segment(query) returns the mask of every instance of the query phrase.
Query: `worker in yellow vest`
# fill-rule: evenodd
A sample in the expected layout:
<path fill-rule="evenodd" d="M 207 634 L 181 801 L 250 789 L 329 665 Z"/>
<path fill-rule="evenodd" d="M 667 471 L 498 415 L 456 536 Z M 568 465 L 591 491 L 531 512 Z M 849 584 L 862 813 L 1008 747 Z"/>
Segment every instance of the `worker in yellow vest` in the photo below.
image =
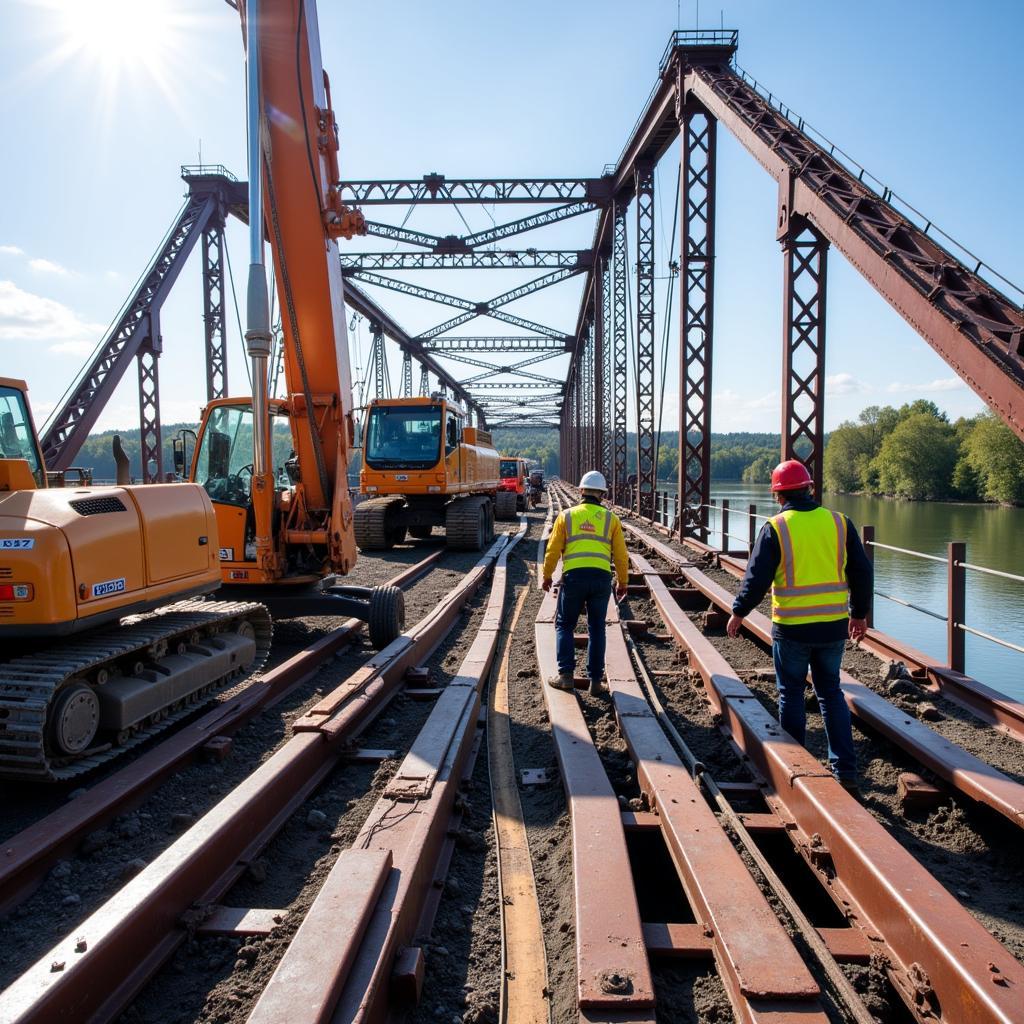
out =
<path fill-rule="evenodd" d="M 580 614 L 587 609 L 588 645 L 587 665 L 591 693 L 598 693 L 604 686 L 606 638 L 605 622 L 614 576 L 616 580 L 616 600 L 625 596 L 628 579 L 628 556 L 621 524 L 615 513 L 600 504 L 608 488 L 601 472 L 589 471 L 580 480 L 581 502 L 560 514 L 554 522 L 545 553 L 542 587 L 546 592 L 551 589 L 554 571 L 561 557 L 563 568 L 558 596 L 556 622 L 556 639 L 558 674 L 547 682 L 557 689 L 572 691 L 574 684 L 575 654 L 574 633 Z"/>
<path fill-rule="evenodd" d="M 744 617 L 771 591 L 773 657 L 777 679 L 780 724 L 800 745 L 805 743 L 806 717 L 804 695 L 808 669 L 820 708 L 827 740 L 830 767 L 842 785 L 853 793 L 858 792 L 857 767 L 850 716 L 840 685 L 840 668 L 846 640 L 859 640 L 864 634 L 873 591 L 873 569 L 854 526 L 846 516 L 819 506 L 812 496 L 812 480 L 805 466 L 795 459 L 780 463 L 772 473 L 772 491 L 782 510 L 763 527 L 752 552 L 726 628 L 729 636 L 738 637 Z"/>

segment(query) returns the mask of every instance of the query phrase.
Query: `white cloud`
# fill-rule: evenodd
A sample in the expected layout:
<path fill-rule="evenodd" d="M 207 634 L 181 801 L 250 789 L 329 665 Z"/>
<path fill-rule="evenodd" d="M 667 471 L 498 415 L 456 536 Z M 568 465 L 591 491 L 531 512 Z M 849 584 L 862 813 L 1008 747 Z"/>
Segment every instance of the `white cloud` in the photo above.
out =
<path fill-rule="evenodd" d="M 832 375 L 826 377 L 825 393 L 827 397 L 862 393 L 872 390 L 870 385 L 851 374 L 843 372 Z"/>
<path fill-rule="evenodd" d="M 104 325 L 87 322 L 69 307 L 57 301 L 23 290 L 8 280 L 0 280 L 0 341 L 48 343 L 48 347 L 54 352 L 79 354 L 91 351 L 104 330 Z"/>
<path fill-rule="evenodd" d="M 0 245 L 0 254 L 5 255 L 19 256 L 24 255 L 24 251 L 20 247 L 13 245 Z"/>
<path fill-rule="evenodd" d="M 965 383 L 958 377 L 936 379 L 928 383 L 914 384 L 895 382 L 889 384 L 886 389 L 890 393 L 898 394 L 909 393 L 922 394 L 947 392 L 964 389 Z"/>
<path fill-rule="evenodd" d="M 28 261 L 31 268 L 38 272 L 65 276 L 69 275 L 69 271 L 58 263 L 42 258 L 33 258 Z"/>

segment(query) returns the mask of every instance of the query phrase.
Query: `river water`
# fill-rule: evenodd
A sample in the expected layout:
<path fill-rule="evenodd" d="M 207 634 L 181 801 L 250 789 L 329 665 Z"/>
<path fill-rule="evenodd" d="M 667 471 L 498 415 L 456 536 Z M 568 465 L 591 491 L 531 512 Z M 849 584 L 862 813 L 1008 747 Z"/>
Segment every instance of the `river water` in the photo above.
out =
<path fill-rule="evenodd" d="M 945 558 L 949 541 L 965 541 L 968 563 L 1024 575 L 1024 509 L 975 504 L 896 501 L 861 496 L 836 494 L 825 496 L 825 504 L 849 516 L 859 530 L 866 524 L 875 526 L 875 541 Z M 1024 647 L 1024 584 L 967 570 L 966 625 Z M 875 549 L 875 589 L 944 615 L 946 611 L 946 564 Z M 1024 701 L 1024 655 L 968 634 L 966 641 L 966 668 L 969 675 L 1016 698 Z M 876 596 L 874 616 L 875 626 L 944 662 L 946 654 L 946 623 Z M 712 501 L 730 500 L 730 531 L 732 548 L 745 548 L 747 516 L 735 514 L 754 503 L 762 516 L 776 511 L 768 486 L 733 483 L 713 484 Z M 712 544 L 720 545 L 720 528 L 717 516 L 712 519 Z M 674 493 L 676 484 L 662 481 L 658 486 Z"/>

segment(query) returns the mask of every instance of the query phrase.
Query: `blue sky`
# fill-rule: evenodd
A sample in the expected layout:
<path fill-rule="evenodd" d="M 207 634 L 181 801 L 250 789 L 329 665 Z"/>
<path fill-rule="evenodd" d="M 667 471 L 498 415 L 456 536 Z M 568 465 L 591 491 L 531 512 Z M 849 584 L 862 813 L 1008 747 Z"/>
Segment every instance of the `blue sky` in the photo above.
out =
<path fill-rule="evenodd" d="M 122 303 L 177 212 L 183 191 L 178 166 L 202 158 L 244 174 L 243 54 L 236 13 L 219 0 L 138 0 L 113 28 L 98 32 L 103 10 L 127 0 L 5 0 L 0 6 L 0 116 L 7 145 L 0 169 L 0 373 L 27 378 L 40 421 L 53 406 Z M 595 175 L 615 160 L 655 80 L 658 61 L 678 17 L 676 0 L 485 3 L 379 0 L 372 4 L 320 0 L 322 50 L 342 128 L 342 175 L 353 177 Z M 1019 172 L 1024 162 L 1019 54 L 1024 5 L 1010 2 L 863 2 L 855 6 L 831 2 L 745 0 L 721 6 L 701 4 L 700 26 L 740 29 L 739 64 L 879 177 L 1012 280 L 1024 280 Z M 714 429 L 778 429 L 782 258 L 774 236 L 775 184 L 723 129 L 720 137 Z M 868 405 L 931 397 L 954 415 L 974 413 L 981 403 L 836 253 L 829 265 L 827 426 L 832 426 Z M 164 310 L 161 385 L 164 422 L 194 418 L 204 396 L 200 264 L 195 253 Z M 568 281 L 509 309 L 568 331 L 575 324 L 580 284 Z M 417 282 L 482 300 L 524 280 L 512 272 L 422 273 Z M 658 168 L 658 274 L 665 274 L 677 162 L 675 147 Z M 447 318 L 448 310 L 389 292 L 374 293 L 413 334 Z M 523 239 L 523 246 L 580 248 L 588 246 L 594 223 L 589 216 Z M 99 425 L 134 426 L 137 420 L 134 373 L 129 373 Z M 456 214 L 419 209 L 407 225 L 440 234 L 465 230 Z M 676 426 L 675 331 L 671 329 L 664 428 Z M 463 208 L 474 231 L 525 210 Z M 229 356 L 233 391 L 245 390 L 241 343 L 232 323 Z M 247 254 L 243 228 L 228 231 L 236 279 L 241 281 Z M 368 340 L 364 324 L 352 338 L 357 374 Z M 695 26 L 695 4 L 680 3 L 682 28 Z M 534 368 L 557 377 L 564 374 L 564 357 Z M 664 280 L 658 282 L 658 310 L 665 308 Z M 510 333 L 486 321 L 490 333 Z M 353 248 L 379 248 L 366 239 Z"/>

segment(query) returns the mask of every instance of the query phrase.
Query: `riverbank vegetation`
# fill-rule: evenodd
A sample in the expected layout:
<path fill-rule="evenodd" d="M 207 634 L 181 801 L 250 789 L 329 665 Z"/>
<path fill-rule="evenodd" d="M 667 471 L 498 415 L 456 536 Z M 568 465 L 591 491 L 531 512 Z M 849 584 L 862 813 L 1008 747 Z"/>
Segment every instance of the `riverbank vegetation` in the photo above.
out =
<path fill-rule="evenodd" d="M 824 482 L 826 491 L 865 493 L 922 500 L 942 500 L 987 501 L 1024 504 L 1024 445 L 1003 422 L 990 412 L 952 422 L 932 401 L 918 400 L 898 408 L 873 406 L 864 409 L 857 421 L 844 423 L 830 434 L 824 455 Z"/>

